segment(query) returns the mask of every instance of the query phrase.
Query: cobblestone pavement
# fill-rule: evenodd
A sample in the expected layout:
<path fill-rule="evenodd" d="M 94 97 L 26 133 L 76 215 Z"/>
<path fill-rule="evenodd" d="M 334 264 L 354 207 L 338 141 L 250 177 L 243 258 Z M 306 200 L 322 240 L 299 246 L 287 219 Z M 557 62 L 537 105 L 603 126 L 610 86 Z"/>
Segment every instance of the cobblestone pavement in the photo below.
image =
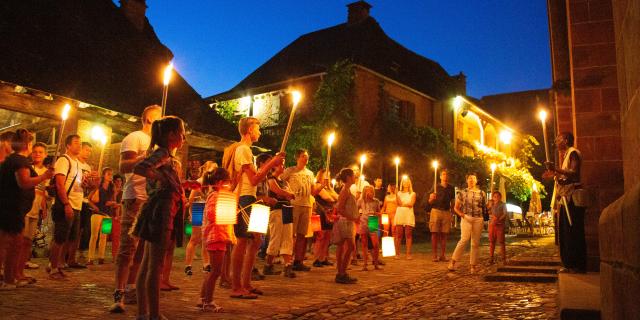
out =
<path fill-rule="evenodd" d="M 484 282 L 481 276 L 492 270 L 485 262 L 479 273 L 473 276 L 466 270 L 468 258 L 464 259 L 455 273 L 446 272 L 446 262 L 433 263 L 427 253 L 416 253 L 413 260 L 385 258 L 386 265 L 382 271 L 360 271 L 361 266 L 352 267 L 351 274 L 359 279 L 357 285 L 339 285 L 332 282 L 336 271 L 333 267 L 316 268 L 306 273 L 298 272 L 298 279 L 288 279 L 281 276 L 269 276 L 266 280 L 253 283 L 266 293 L 257 300 L 238 300 L 229 298 L 229 290 L 216 288 L 214 300 L 225 309 L 221 314 L 203 313 L 194 306 L 199 300 L 199 289 L 203 274 L 198 271 L 191 277 L 184 276 L 181 258 L 174 263 L 172 280 L 181 290 L 161 293 L 161 311 L 170 319 L 245 319 L 268 318 L 283 319 L 298 318 L 307 319 L 324 318 L 347 319 L 376 318 L 485 319 L 556 319 L 556 283 L 547 284 Z M 0 319 L 134 319 L 135 306 L 129 306 L 125 315 L 110 315 L 107 310 L 112 301 L 113 279 L 113 263 L 91 267 L 87 270 L 69 271 L 71 281 L 57 282 L 47 280 L 42 268 L 30 273 L 39 280 L 35 287 L 0 292 Z M 555 254 L 552 237 L 513 242 L 508 249 L 509 255 L 550 256 Z M 194 270 L 199 270 L 201 261 L 195 261 Z M 45 264 L 43 259 L 35 259 L 36 263 Z M 483 245 L 482 252 L 485 257 L 487 248 Z"/>

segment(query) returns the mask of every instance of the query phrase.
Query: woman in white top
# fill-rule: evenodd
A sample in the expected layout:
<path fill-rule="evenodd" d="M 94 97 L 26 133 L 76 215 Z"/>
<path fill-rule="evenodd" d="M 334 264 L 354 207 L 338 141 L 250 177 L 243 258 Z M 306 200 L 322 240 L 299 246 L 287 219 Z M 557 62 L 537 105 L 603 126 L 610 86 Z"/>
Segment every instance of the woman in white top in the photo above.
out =
<path fill-rule="evenodd" d="M 396 199 L 397 207 L 394 219 L 395 230 L 395 240 L 396 252 L 399 252 L 402 239 L 404 232 L 406 241 L 406 256 L 408 260 L 412 259 L 411 253 L 412 239 L 412 231 L 415 225 L 414 205 L 416 200 L 416 195 L 413 191 L 411 180 L 407 177 L 402 179 L 400 190 L 396 195 Z"/>

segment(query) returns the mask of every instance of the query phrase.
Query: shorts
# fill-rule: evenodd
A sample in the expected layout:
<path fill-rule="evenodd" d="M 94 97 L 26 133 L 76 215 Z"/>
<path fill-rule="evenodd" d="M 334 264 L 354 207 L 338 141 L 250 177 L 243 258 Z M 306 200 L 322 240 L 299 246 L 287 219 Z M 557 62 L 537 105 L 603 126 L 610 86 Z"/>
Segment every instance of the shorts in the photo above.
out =
<path fill-rule="evenodd" d="M 206 250 L 209 251 L 223 251 L 223 252 L 227 250 L 227 242 L 212 242 L 206 244 Z"/>
<path fill-rule="evenodd" d="M 355 235 L 355 223 L 352 221 L 350 221 L 343 217 L 341 217 L 338 221 L 334 223 L 332 233 L 332 243 L 337 244 L 346 239 L 354 239 Z"/>
<path fill-rule="evenodd" d="M 440 210 L 441 209 L 432 208 L 431 210 L 429 224 L 429 228 L 432 233 L 449 233 L 451 228 L 452 216 L 450 211 Z"/>
<path fill-rule="evenodd" d="M 269 220 L 269 238 L 268 247 L 266 253 L 272 256 L 276 256 L 280 254 L 292 255 L 293 251 L 293 243 L 292 224 L 282 224 L 282 210 L 278 209 L 272 211 Z"/>
<path fill-rule="evenodd" d="M 499 224 L 491 223 L 489 225 L 489 237 L 490 243 L 494 243 L 503 244 L 505 243 L 504 223 Z"/>
<path fill-rule="evenodd" d="M 59 244 L 63 244 L 68 241 L 73 241 L 79 238 L 80 228 L 80 211 L 73 209 L 74 214 L 72 219 L 67 219 L 63 211 L 58 210 L 52 211 L 52 217 L 54 224 L 54 239 L 55 243 Z"/>
<path fill-rule="evenodd" d="M 25 226 L 23 230 L 23 237 L 34 240 L 33 239 L 34 237 L 38 228 L 38 217 L 35 217 L 25 216 Z"/>
<path fill-rule="evenodd" d="M 129 265 L 134 255 L 139 262 L 143 249 L 143 245 L 138 246 L 139 239 L 131 235 L 130 231 L 145 201 L 137 199 L 127 199 L 122 201 L 122 213 L 120 227 L 120 234 L 115 236 L 119 236 L 120 243 L 116 261 L 119 266 L 122 263 Z"/>
<path fill-rule="evenodd" d="M 297 206 L 293 206 L 293 230 L 296 235 L 301 235 L 305 236 L 308 232 L 310 217 L 312 211 L 312 207 Z"/>
<path fill-rule="evenodd" d="M 249 220 L 251 213 L 251 206 L 256 200 L 255 196 L 248 195 L 244 195 L 239 197 L 238 204 L 239 208 L 245 208 L 243 211 L 246 212 L 246 221 L 243 217 L 243 213 L 242 211 L 238 211 L 237 222 L 234 226 L 234 231 L 236 238 L 253 239 L 253 233 L 248 232 L 248 226 Z"/>

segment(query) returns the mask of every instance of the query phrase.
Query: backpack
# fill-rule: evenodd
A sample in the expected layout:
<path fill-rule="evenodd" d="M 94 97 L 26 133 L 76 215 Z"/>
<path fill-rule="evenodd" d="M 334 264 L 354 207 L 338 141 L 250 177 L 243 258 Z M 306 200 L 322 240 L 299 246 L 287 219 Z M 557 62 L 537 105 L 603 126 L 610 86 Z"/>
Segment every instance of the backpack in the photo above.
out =
<path fill-rule="evenodd" d="M 229 173 L 231 180 L 231 190 L 235 190 L 237 186 L 241 183 L 241 179 L 242 171 L 235 171 L 235 154 L 238 147 L 241 146 L 241 142 L 235 142 L 229 146 L 224 149 L 223 157 L 221 164 L 224 169 Z M 239 194 L 239 187 L 238 189 L 238 196 Z"/>

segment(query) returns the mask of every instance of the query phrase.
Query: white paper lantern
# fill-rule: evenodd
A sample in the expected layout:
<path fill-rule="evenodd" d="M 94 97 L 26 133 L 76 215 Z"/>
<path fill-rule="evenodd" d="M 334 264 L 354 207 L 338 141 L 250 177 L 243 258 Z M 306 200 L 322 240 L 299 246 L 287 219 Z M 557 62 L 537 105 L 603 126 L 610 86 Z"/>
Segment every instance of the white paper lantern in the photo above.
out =
<path fill-rule="evenodd" d="M 385 236 L 383 237 L 382 238 L 382 256 L 384 257 L 395 256 L 396 254 L 395 247 L 394 238 L 389 236 Z"/>
<path fill-rule="evenodd" d="M 270 213 L 270 208 L 267 206 L 259 204 L 251 204 L 251 213 L 248 226 L 248 232 L 252 232 L 266 234 L 268 229 L 268 225 Z"/>
<path fill-rule="evenodd" d="M 389 225 L 389 215 L 387 214 L 382 214 L 381 217 L 381 224 L 384 225 Z"/>
<path fill-rule="evenodd" d="M 237 223 L 237 201 L 236 196 L 234 193 L 227 191 L 219 191 L 218 196 L 215 211 L 216 209 L 215 222 L 218 225 L 233 225 Z"/>

